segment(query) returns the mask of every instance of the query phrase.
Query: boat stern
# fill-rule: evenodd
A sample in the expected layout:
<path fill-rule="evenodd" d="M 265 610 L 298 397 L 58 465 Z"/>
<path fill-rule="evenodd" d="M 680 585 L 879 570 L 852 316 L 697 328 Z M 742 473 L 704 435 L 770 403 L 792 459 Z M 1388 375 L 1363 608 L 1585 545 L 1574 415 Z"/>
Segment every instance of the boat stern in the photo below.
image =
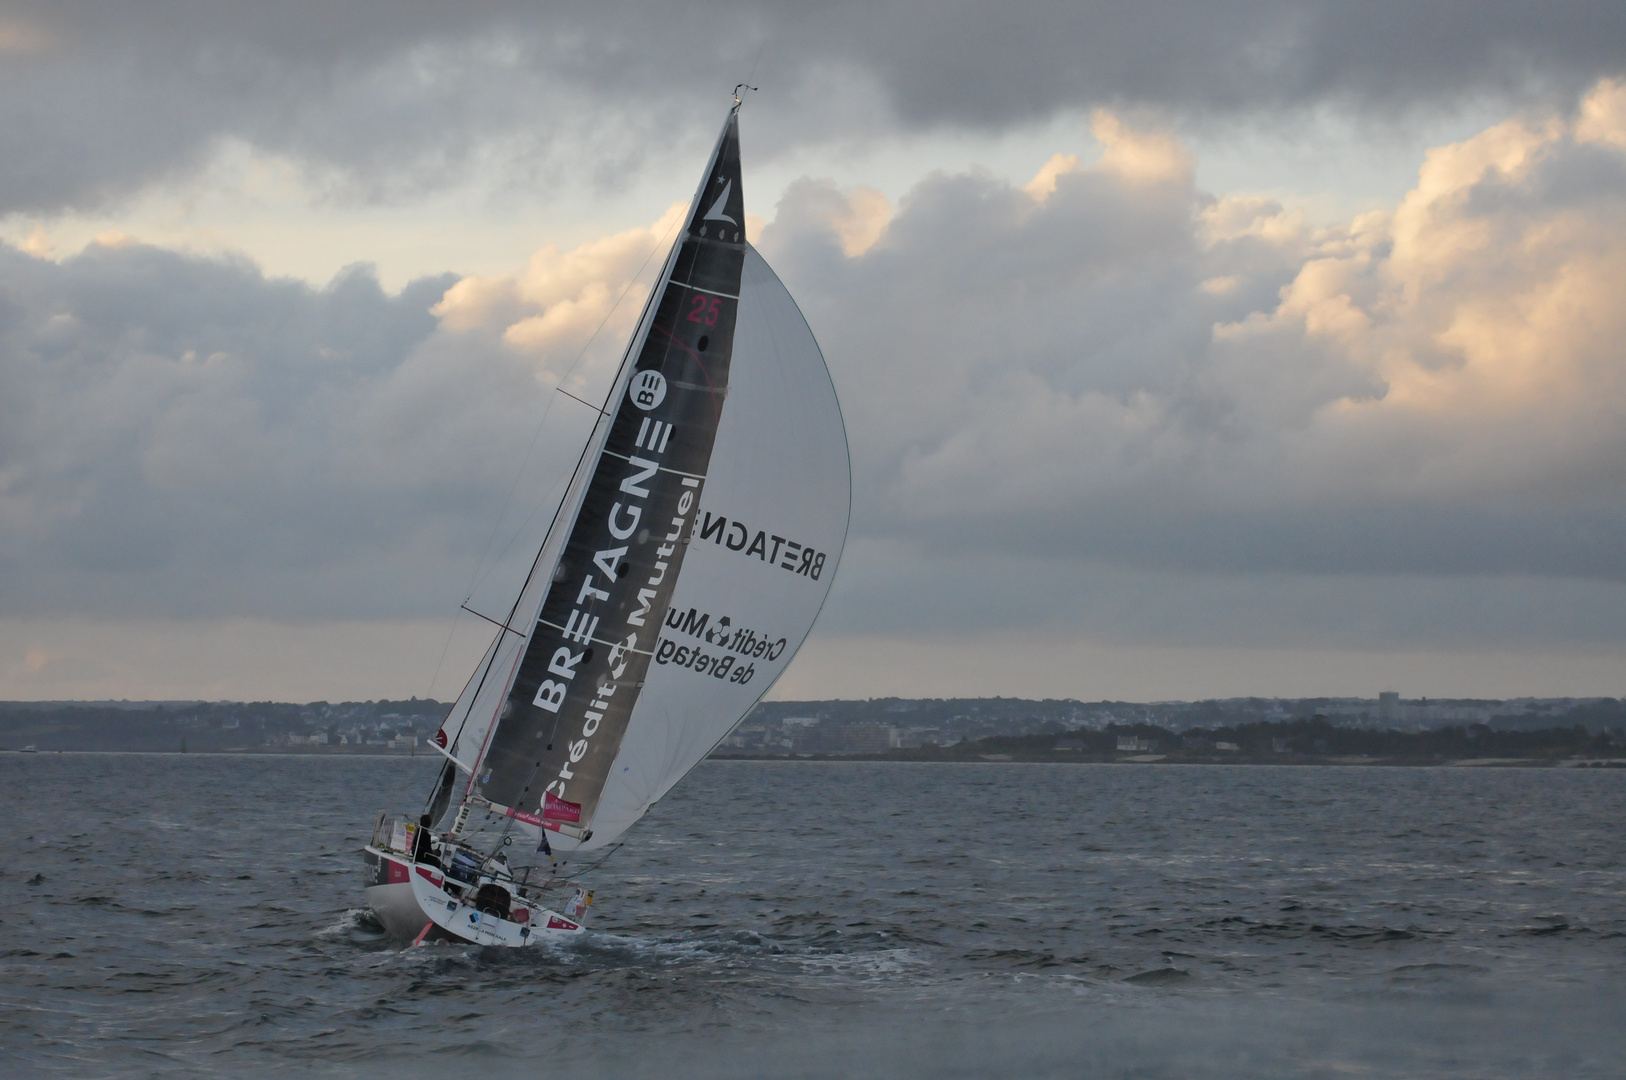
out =
<path fill-rule="evenodd" d="M 454 846 L 440 848 L 440 855 L 450 860 L 452 871 L 443 870 L 435 857 L 419 863 L 408 853 L 413 848 L 410 836 L 404 842 L 376 841 L 364 848 L 365 900 L 391 937 L 417 941 L 450 940 L 470 944 L 524 947 L 583 933 L 583 917 L 593 895 L 578 885 L 562 912 L 547 909 L 540 900 L 505 872 L 485 873 L 478 859 Z"/>
<path fill-rule="evenodd" d="M 369 846 L 364 851 L 366 903 L 391 936 L 411 939 L 417 936 L 430 921 L 416 897 L 411 881 L 411 867 L 403 858 Z"/>

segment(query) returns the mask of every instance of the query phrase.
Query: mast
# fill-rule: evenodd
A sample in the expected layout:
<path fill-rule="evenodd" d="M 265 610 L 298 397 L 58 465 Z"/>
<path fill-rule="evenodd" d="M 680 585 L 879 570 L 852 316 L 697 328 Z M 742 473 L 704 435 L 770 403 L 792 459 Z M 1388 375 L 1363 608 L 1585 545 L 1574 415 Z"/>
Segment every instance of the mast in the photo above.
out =
<path fill-rule="evenodd" d="M 469 754 L 467 729 L 453 752 L 471 773 L 464 798 L 520 821 L 584 841 L 590 834 L 593 813 L 640 692 L 687 548 L 726 396 L 745 247 L 736 102 L 725 122 L 680 236 L 654 291 L 555 523 L 508 624 L 485 662 L 481 682 L 502 693 L 474 692 L 467 717 L 487 715 L 481 704 L 497 706 L 478 753 Z"/>

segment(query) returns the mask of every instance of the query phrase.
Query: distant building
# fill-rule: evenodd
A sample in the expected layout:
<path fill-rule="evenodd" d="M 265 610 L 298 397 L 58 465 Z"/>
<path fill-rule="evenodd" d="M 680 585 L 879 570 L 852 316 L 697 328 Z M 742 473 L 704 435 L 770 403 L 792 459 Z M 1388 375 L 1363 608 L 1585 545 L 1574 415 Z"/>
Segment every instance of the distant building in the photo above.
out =
<path fill-rule="evenodd" d="M 1132 736 L 1125 736 L 1119 735 L 1116 742 L 1116 749 L 1121 752 L 1151 752 L 1157 748 L 1157 743 L 1155 739 Z"/>
<path fill-rule="evenodd" d="M 1229 741 L 1215 741 L 1214 748 L 1218 751 L 1235 752 L 1240 750 L 1240 744 Z"/>
<path fill-rule="evenodd" d="M 895 746 L 895 734 L 892 726 L 871 722 L 862 722 L 846 725 L 823 724 L 805 729 L 796 735 L 795 748 L 797 752 L 829 755 L 879 753 Z"/>
<path fill-rule="evenodd" d="M 1391 721 L 1399 718 L 1399 693 L 1392 691 L 1381 691 L 1378 696 L 1378 717 L 1380 721 Z"/>
<path fill-rule="evenodd" d="M 894 728 L 894 746 L 901 748 L 915 748 L 940 745 L 942 741 L 942 734 L 939 728 L 917 727 Z"/>
<path fill-rule="evenodd" d="M 863 753 L 877 753 L 897 746 L 894 727 L 877 723 L 861 723 L 848 726 L 846 733 L 844 752 Z"/>

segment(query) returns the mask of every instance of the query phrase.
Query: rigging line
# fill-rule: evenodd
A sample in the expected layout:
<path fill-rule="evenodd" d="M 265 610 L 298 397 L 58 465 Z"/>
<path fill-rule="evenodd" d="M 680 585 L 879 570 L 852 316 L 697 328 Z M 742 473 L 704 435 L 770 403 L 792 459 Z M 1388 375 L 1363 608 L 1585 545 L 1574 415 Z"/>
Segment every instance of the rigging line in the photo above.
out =
<path fill-rule="evenodd" d="M 655 305 L 666 295 L 661 286 L 664 279 L 667 292 L 672 286 L 671 276 L 678 258 L 680 249 L 675 242 L 669 249 L 664 269 L 652 285 L 642 310 L 635 324 L 634 333 L 628 342 L 606 394 L 603 407 L 599 408 L 600 418 L 595 424 L 593 436 L 583 450 L 583 456 L 578 462 L 576 471 L 572 475 L 572 485 L 574 485 L 590 448 L 597 442 L 599 455 L 603 455 L 611 432 L 607 426 L 601 443 L 598 436 L 599 426 L 607 420 L 613 428 L 615 416 L 609 410 L 618 392 L 623 386 L 622 379 L 629 367 L 637 363 L 635 352 L 641 345 L 647 346 L 650 335 L 657 331 Z M 546 537 L 551 536 L 554 524 L 550 524 L 544 540 L 543 550 L 539 550 L 520 594 L 516 599 L 507 621 L 511 623 L 540 562 L 547 543 Z M 683 219 L 675 219 L 668 235 L 674 230 L 681 221 L 690 221 L 700 204 L 701 192 L 697 190 L 688 212 Z M 551 751 L 562 718 L 556 713 L 553 728 L 548 738 L 547 749 Z M 701 368 L 714 401 L 714 411 L 721 409 L 715 404 L 716 388 L 712 386 L 709 374 L 702 363 Z M 710 160 L 715 161 L 720 153 L 728 130 L 726 125 Z M 539 761 L 526 776 L 526 790 L 535 779 L 540 766 Z M 563 510 L 564 500 L 561 500 L 554 513 L 554 522 L 557 522 L 559 514 Z M 662 331 L 670 342 L 675 340 L 669 331 Z M 645 266 L 653 255 L 653 250 L 645 261 Z M 488 745 L 492 734 L 487 734 Z M 644 270 L 641 265 L 639 275 Z M 736 110 L 739 103 L 736 99 Z M 481 762 L 477 759 L 477 766 Z M 703 179 L 702 189 L 705 183 Z"/>
<path fill-rule="evenodd" d="M 515 531 L 482 576 L 481 569 L 499 530 L 503 518 L 506 514 L 524 474 L 525 467 L 540 435 L 547 416 L 551 410 L 552 398 L 545 409 L 526 455 L 505 503 L 479 561 L 476 565 L 466 592 L 466 598 L 472 596 L 472 592 L 483 583 L 498 563 L 500 563 L 534 518 L 539 510 L 553 498 L 551 490 L 548 497 L 539 503 Z M 559 392 L 605 415 L 605 409 L 594 406 L 590 403 L 563 389 L 562 385 L 576 369 L 593 343 L 625 299 L 634 284 L 636 284 L 654 256 L 665 246 L 680 222 L 675 220 L 648 254 L 616 300 L 570 365 L 560 377 L 555 389 Z M 646 305 L 638 320 L 641 325 L 650 301 L 646 298 Z M 611 394 L 614 390 L 614 380 L 612 380 Z M 651 286 L 651 299 L 655 289 Z"/>
<path fill-rule="evenodd" d="M 640 341 L 640 336 L 636 328 L 632 338 L 628 343 L 606 396 L 604 407 L 599 409 L 600 417 L 595 423 L 593 435 L 584 447 L 576 468 L 571 477 L 573 485 L 584 464 L 590 450 L 598 440 L 599 425 L 614 422 L 614 414 L 608 410 L 621 384 L 622 375 L 630 365 L 636 363 L 634 352 Z M 636 327 L 642 327 L 649 319 L 649 329 L 643 333 L 643 340 L 647 342 L 649 333 L 655 330 L 652 309 L 659 299 L 659 287 L 661 279 L 667 276 L 675 255 L 675 247 L 669 251 L 666 267 L 653 285 L 637 320 Z M 545 536 L 543 547 L 546 548 L 546 537 L 552 535 L 552 531 L 564 506 L 562 498 L 555 511 Z M 547 742 L 547 749 L 551 750 L 562 718 L 556 714 Z M 542 550 L 539 550 L 531 570 L 526 579 L 525 588 L 528 588 L 542 557 Z M 524 591 L 523 587 L 508 618 L 508 622 L 512 623 Z M 534 766 L 526 778 L 527 789 L 536 776 L 539 768 Z M 610 432 L 606 426 L 604 439 L 607 444 Z M 599 455 L 604 453 L 604 443 L 599 445 Z"/>
<path fill-rule="evenodd" d="M 479 681 L 475 687 L 474 693 L 470 696 L 463 720 L 459 725 L 457 732 L 448 742 L 448 748 L 455 747 L 472 715 L 473 710 L 501 651 L 494 645 L 490 650 L 490 654 L 479 673 Z M 478 750 L 475 758 L 471 763 L 470 775 L 472 784 L 473 774 L 473 768 L 480 764 Z M 517 610 L 520 599 L 516 598 L 513 610 Z M 507 621 L 511 623 L 513 618 L 513 611 L 511 611 Z M 541 551 L 539 550 L 536 561 L 540 561 Z M 472 673 L 469 682 L 475 682 Z M 499 633 L 498 641 L 503 640 Z M 522 588 L 521 597 L 525 594 Z M 530 581 L 527 577 L 527 586 Z M 534 574 L 534 563 L 532 573 Z"/>
<path fill-rule="evenodd" d="M 493 527 L 479 558 L 473 567 L 465 592 L 466 599 L 471 597 L 474 590 L 483 579 L 481 572 L 505 517 L 528 467 L 531 456 L 539 441 L 555 399 L 550 396 L 538 421 L 527 449 L 521 460 L 507 496 L 494 522 Z"/>
<path fill-rule="evenodd" d="M 555 482 L 544 498 L 536 503 L 524 521 L 516 528 L 512 537 L 505 543 L 504 547 L 479 579 L 471 588 L 469 598 L 472 598 L 472 592 L 480 587 L 506 556 L 520 536 L 524 534 L 543 507 L 555 504 L 556 497 L 561 498 L 574 477 L 574 473 L 567 473 Z"/>
<path fill-rule="evenodd" d="M 601 453 L 610 435 L 610 427 L 606 425 L 602 439 L 599 435 L 600 426 L 608 422 L 613 425 L 614 415 L 606 411 L 618 390 L 622 385 L 622 377 L 629 365 L 635 362 L 634 350 L 641 340 L 647 340 L 647 330 L 641 336 L 636 328 L 633 335 L 628 342 L 606 395 L 604 408 L 600 409 L 600 415 L 594 426 L 593 432 L 584 445 L 575 467 L 570 474 L 570 488 L 580 478 L 588 457 L 596 449 Z M 542 544 L 538 549 L 519 593 L 516 597 L 505 622 L 511 624 L 525 598 L 540 565 L 548 543 L 563 511 L 568 497 L 569 487 L 567 487 L 566 496 L 556 505 Z M 668 250 L 668 255 L 660 275 L 652 286 L 634 327 L 643 327 L 647 318 L 653 326 L 652 310 L 657 300 L 658 286 L 661 280 L 668 277 L 677 256 L 678 249 L 674 243 Z M 498 650 L 493 649 L 492 654 L 492 662 L 487 664 L 463 722 L 459 729 L 459 735 L 472 714 L 474 702 L 490 673 Z M 691 203 L 688 213 L 681 219 L 675 219 L 662 239 L 662 243 L 676 230 L 678 225 L 692 217 L 699 195 L 697 191 L 696 201 Z M 624 299 L 631 286 L 659 249 L 659 243 L 646 258 L 632 281 L 630 281 L 617 301 L 616 306 Z M 495 731 L 496 722 L 494 718 L 493 728 L 488 730 L 485 742 L 477 753 L 474 765 L 476 769 L 483 761 L 483 754 Z M 587 350 L 586 345 L 566 373 L 573 370 Z M 465 789 L 465 798 L 473 786 L 474 774 L 471 770 L 469 787 Z M 515 659 L 515 674 L 524 658 L 523 654 Z M 600 331 L 610 317 L 608 313 L 600 326 Z M 512 539 L 504 549 L 504 554 L 514 541 Z M 555 717 L 555 734 L 557 729 L 559 717 Z M 533 779 L 536 770 L 532 769 Z M 595 338 L 599 331 L 595 330 Z M 543 602 L 546 596 L 544 592 Z"/>
<path fill-rule="evenodd" d="M 652 332 L 654 324 L 653 307 L 663 296 L 659 288 L 661 281 L 673 267 L 677 250 L 675 244 L 668 248 L 668 257 L 661 272 L 652 284 L 644 305 L 634 325 L 634 333 L 629 340 L 606 393 L 604 404 L 599 410 L 603 415 L 610 416 L 609 409 L 619 386 L 622 374 L 630 363 L 636 364 L 634 349 L 639 343 L 639 327 L 643 327 L 647 318 Z M 670 236 L 682 220 L 687 220 L 688 214 L 682 219 L 676 220 L 665 235 Z M 647 342 L 647 331 L 643 337 Z M 670 278 L 666 282 L 670 287 Z M 692 206 L 689 213 L 693 212 Z"/>
<path fill-rule="evenodd" d="M 551 536 L 564 508 L 565 498 L 561 498 L 555 508 L 553 516 L 545 533 L 543 542 L 539 547 L 521 589 L 516 597 L 505 620 L 505 624 L 511 625 L 537 571 L 547 546 L 547 539 Z M 471 717 L 474 706 L 492 670 L 500 650 L 493 648 L 489 659 L 480 675 L 480 682 L 476 687 L 463 721 L 458 730 L 458 738 Z M 571 485 L 580 474 L 585 462 L 595 443 L 595 438 L 590 437 L 584 445 L 579 455 L 578 460 L 570 475 Z M 472 764 L 477 768 L 480 763 L 480 751 L 476 751 L 476 757 Z M 515 659 L 516 668 L 524 660 L 522 655 Z M 596 436 L 598 424 L 603 422 L 602 417 L 595 425 L 594 431 Z M 471 785 L 474 774 L 471 768 Z M 454 740 L 448 745 L 456 745 Z M 565 491 L 568 495 L 569 485 Z"/>
<path fill-rule="evenodd" d="M 442 763 L 441 769 L 437 773 L 437 778 L 430 790 L 429 801 L 426 805 L 426 809 L 432 808 L 433 802 L 442 784 L 442 778 L 446 769 L 452 767 L 450 761 Z M 452 637 L 455 633 L 456 627 L 456 617 L 454 616 L 451 631 L 448 635 L 441 657 L 441 661 L 437 665 L 435 673 L 431 681 L 431 691 L 438 678 L 438 674 L 450 646 Z M 461 690 L 449 708 L 440 726 L 443 731 L 449 724 L 458 702 L 462 697 Z M 475 672 L 471 672 L 463 689 L 467 690 L 469 685 L 473 683 L 475 678 Z M 468 718 L 468 714 L 466 710 L 464 722 L 458 726 L 457 736 L 461 735 L 462 729 Z M 456 736 L 447 745 L 456 746 Z M 473 698 L 471 698 L 469 709 L 473 707 Z"/>
<path fill-rule="evenodd" d="M 479 557 L 472 568 L 465 590 L 465 603 L 459 606 L 466 608 L 466 601 L 472 598 L 472 593 L 484 579 L 481 575 L 481 569 L 500 529 L 501 523 L 511 503 L 542 433 L 554 400 L 550 395 L 535 429 L 530 443 L 517 471 L 507 497 L 494 523 L 493 528 Z M 451 619 L 442 652 L 431 681 L 431 697 L 434 684 L 449 652 L 450 646 L 456 633 L 458 616 L 454 615 Z M 459 724 L 459 736 L 469 717 L 466 712 L 463 724 Z M 472 698 L 469 706 L 472 711 L 473 702 Z M 484 675 L 480 679 L 483 686 Z M 508 551 L 505 545 L 504 554 Z"/>
<path fill-rule="evenodd" d="M 556 392 L 562 394 L 583 405 L 602 413 L 602 410 L 581 398 L 565 390 L 561 387 L 556 387 Z"/>
<path fill-rule="evenodd" d="M 521 633 L 510 626 L 488 617 L 464 604 L 460 605 L 461 609 L 507 632 L 524 637 Z"/>
<path fill-rule="evenodd" d="M 624 842 L 617 842 L 614 847 L 597 861 L 587 868 L 570 875 L 571 878 L 580 878 L 602 866 L 606 861 L 624 846 Z"/>
<path fill-rule="evenodd" d="M 720 405 L 717 401 L 718 392 L 711 379 L 708 369 L 695 349 L 685 344 L 675 337 L 671 330 L 652 325 L 650 330 L 652 334 L 658 332 L 665 336 L 670 345 L 676 345 L 688 354 L 693 363 L 698 367 L 705 381 L 710 401 L 714 411 L 713 424 L 720 422 Z"/>
<path fill-rule="evenodd" d="M 606 315 L 560 380 L 562 384 L 565 377 L 569 376 L 585 355 L 588 348 L 604 327 L 625 298 L 655 255 L 664 247 L 679 223 L 681 219 L 675 221 L 660 238 L 640 265 L 638 269 L 630 279 L 615 303 Z"/>
<path fill-rule="evenodd" d="M 539 566 L 549 538 L 564 509 L 565 498 L 561 498 L 555 509 L 544 536 L 543 542 L 539 547 L 519 593 L 516 597 L 505 620 L 505 624 L 511 625 Z M 585 444 L 571 473 L 571 485 L 567 485 L 566 493 L 568 497 L 569 488 L 579 475 L 595 443 L 598 426 L 602 419 L 595 424 L 594 431 Z"/>
<path fill-rule="evenodd" d="M 434 701 L 434 693 L 439 674 L 443 667 L 456 631 L 456 617 L 454 616 L 448 630 L 442 651 L 437 661 L 429 683 L 425 696 Z"/>
<path fill-rule="evenodd" d="M 610 414 L 601 409 L 599 419 L 595 421 L 594 430 L 584 444 L 574 467 L 570 472 L 565 494 L 554 507 L 554 511 L 544 535 L 543 543 L 539 546 L 530 568 L 504 622 L 511 625 L 527 592 L 541 562 L 547 543 L 559 521 L 560 516 L 563 512 L 569 491 L 581 473 L 588 457 L 598 440 L 599 425 L 610 419 Z M 646 258 L 605 317 L 566 372 L 566 377 L 573 371 L 584 355 L 590 345 L 630 290 L 632 285 L 643 272 L 654 255 L 673 233 L 681 222 L 688 220 L 686 215 L 681 219 L 676 219 Z M 479 681 L 471 697 L 462 722 L 459 726 L 457 735 L 448 745 L 455 745 L 472 715 L 473 710 L 481 692 L 495 665 L 497 657 L 501 650 L 493 647 L 488 660 L 479 675 Z M 620 382 L 622 373 L 632 358 L 633 347 L 638 342 L 638 335 L 635 329 L 633 337 L 629 342 L 621 360 L 617 367 L 615 376 L 607 393 L 605 405 L 606 409 Z M 641 327 L 650 314 L 651 308 L 656 300 L 656 287 L 652 285 L 650 293 L 640 314 L 636 325 Z M 499 562 L 518 537 L 517 531 L 515 537 L 509 541 L 498 558 Z M 484 743 L 477 753 L 473 764 L 476 769 L 481 762 L 481 755 L 485 748 Z M 669 247 L 666 269 L 663 269 L 661 276 L 665 276 L 673 255 Z M 544 410 L 543 421 L 550 410 L 554 398 L 550 397 L 548 406 Z M 532 442 L 533 447 L 542 430 L 540 422 Z M 511 503 L 513 492 L 517 487 L 520 477 L 516 475 L 515 486 L 510 492 L 509 500 Z M 527 525 L 541 507 L 540 504 L 526 520 Z M 515 659 L 515 671 L 523 659 L 522 655 Z M 470 783 L 472 787 L 474 774 L 471 768 Z M 504 504 L 503 514 L 505 515 L 508 503 Z M 465 787 L 465 799 L 470 789 Z M 492 733 L 488 731 L 487 744 Z M 495 537 L 496 528 L 491 536 Z M 608 430 L 604 436 L 608 439 Z M 658 278 L 655 285 L 659 284 Z M 499 516 L 498 527 L 501 519 Z M 474 681 L 472 675 L 470 681 Z"/>

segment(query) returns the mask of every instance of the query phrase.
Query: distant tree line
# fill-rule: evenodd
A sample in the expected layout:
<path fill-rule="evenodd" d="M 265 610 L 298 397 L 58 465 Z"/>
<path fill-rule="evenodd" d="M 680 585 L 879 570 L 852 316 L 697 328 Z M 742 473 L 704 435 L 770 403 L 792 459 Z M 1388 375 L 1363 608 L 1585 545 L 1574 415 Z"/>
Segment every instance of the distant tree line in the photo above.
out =
<path fill-rule="evenodd" d="M 1415 759 L 1558 758 L 1626 753 L 1626 734 L 1590 731 L 1582 723 L 1537 730 L 1498 730 L 1485 725 L 1450 725 L 1430 730 L 1411 732 L 1339 726 L 1322 717 L 1274 722 L 1258 722 L 1174 731 L 1148 724 L 1113 725 L 1101 730 L 1083 730 L 1059 737 L 1050 733 L 987 737 L 961 747 L 945 748 L 960 755 L 1002 753 L 1054 757 L 1061 743 L 1083 755 L 1104 756 L 1117 754 L 1120 737 L 1136 738 L 1147 743 L 1146 752 L 1220 760 L 1236 756 L 1276 755 Z M 1223 743 L 1236 747 L 1234 751 L 1218 749 Z"/>
<path fill-rule="evenodd" d="M 858 701 L 763 702 L 746 719 L 741 728 L 836 732 L 848 727 L 911 733 L 891 750 L 866 756 L 949 759 L 1005 755 L 1055 760 L 1114 757 L 1121 738 L 1137 739 L 1136 750 L 1181 758 L 1223 760 L 1271 754 L 1274 761 L 1302 757 L 1354 757 L 1420 760 L 1476 758 L 1556 758 L 1617 753 L 1626 747 L 1626 704 L 1614 698 L 1520 702 L 1521 713 L 1504 719 L 1493 714 L 1501 702 L 1471 703 L 1492 716 L 1490 723 L 1450 723 L 1421 730 L 1404 730 L 1324 715 L 1315 709 L 1339 699 L 1245 699 L 1141 704 L 1111 701 L 881 698 Z M 365 731 L 370 739 L 391 730 L 426 738 L 450 709 L 447 703 L 417 699 L 356 702 L 0 703 L 0 749 L 176 751 L 184 744 L 190 752 L 264 749 L 326 732 L 336 745 L 342 732 Z"/>
<path fill-rule="evenodd" d="M 276 702 L 219 703 L 0 703 L 0 749 L 16 750 L 31 744 L 42 751 L 178 751 L 184 745 L 189 752 L 257 749 L 283 741 L 290 735 L 311 735 L 361 726 L 371 730 L 390 725 L 421 730 L 435 728 L 450 706 L 428 699 L 332 703 L 321 701 L 302 705 Z"/>

